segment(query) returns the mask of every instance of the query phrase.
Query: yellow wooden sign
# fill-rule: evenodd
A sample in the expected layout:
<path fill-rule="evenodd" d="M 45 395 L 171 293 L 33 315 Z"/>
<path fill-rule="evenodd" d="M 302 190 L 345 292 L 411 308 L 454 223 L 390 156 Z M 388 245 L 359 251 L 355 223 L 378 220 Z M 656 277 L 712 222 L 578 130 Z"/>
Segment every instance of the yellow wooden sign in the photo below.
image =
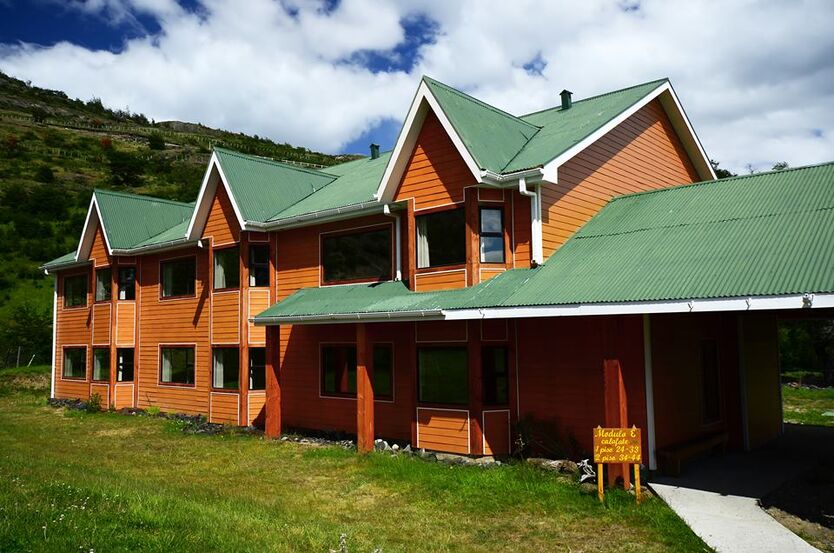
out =
<path fill-rule="evenodd" d="M 594 462 L 598 464 L 609 463 L 638 464 L 642 462 L 641 441 L 641 430 L 635 427 L 629 428 L 608 428 L 596 427 L 593 433 Z"/>

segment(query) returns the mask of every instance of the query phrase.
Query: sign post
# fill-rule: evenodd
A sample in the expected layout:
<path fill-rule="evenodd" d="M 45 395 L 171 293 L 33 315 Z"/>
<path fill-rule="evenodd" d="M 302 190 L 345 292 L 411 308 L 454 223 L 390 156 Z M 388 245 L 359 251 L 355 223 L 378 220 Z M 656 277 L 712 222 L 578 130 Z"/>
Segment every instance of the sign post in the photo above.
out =
<path fill-rule="evenodd" d="M 638 504 L 641 499 L 640 464 L 642 460 L 642 449 L 641 430 L 635 426 L 628 428 L 604 428 L 597 426 L 593 432 L 594 461 L 597 465 L 598 496 L 600 501 L 604 502 L 604 494 L 603 473 L 605 464 L 633 464 L 635 477 L 636 497 Z"/>

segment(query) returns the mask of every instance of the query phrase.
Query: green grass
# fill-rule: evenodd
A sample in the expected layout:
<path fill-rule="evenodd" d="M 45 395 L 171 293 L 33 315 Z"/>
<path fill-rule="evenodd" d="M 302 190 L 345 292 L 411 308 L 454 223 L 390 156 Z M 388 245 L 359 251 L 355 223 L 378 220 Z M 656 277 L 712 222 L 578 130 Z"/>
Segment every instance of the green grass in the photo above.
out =
<path fill-rule="evenodd" d="M 822 413 L 829 411 L 834 411 L 834 388 L 809 389 L 803 388 L 795 388 L 788 386 L 783 386 L 782 390 L 784 418 L 785 422 L 799 424 L 825 426 L 834 426 L 834 416 L 827 416 Z"/>
<path fill-rule="evenodd" d="M 346 534 L 349 551 L 502 551 L 703 551 L 708 549 L 661 500 L 651 499 L 639 506 L 625 492 L 609 492 L 606 506 L 598 503 L 594 494 L 582 493 L 576 484 L 523 465 L 507 465 L 491 469 L 446 466 L 409 458 L 374 454 L 363 456 L 335 447 L 314 447 L 238 434 L 210 436 L 183 434 L 167 420 L 110 413 L 90 414 L 45 406 L 48 376 L 43 369 L 0 371 L 0 430 L 0 551 L 324 551 L 337 547 L 340 534 Z"/>

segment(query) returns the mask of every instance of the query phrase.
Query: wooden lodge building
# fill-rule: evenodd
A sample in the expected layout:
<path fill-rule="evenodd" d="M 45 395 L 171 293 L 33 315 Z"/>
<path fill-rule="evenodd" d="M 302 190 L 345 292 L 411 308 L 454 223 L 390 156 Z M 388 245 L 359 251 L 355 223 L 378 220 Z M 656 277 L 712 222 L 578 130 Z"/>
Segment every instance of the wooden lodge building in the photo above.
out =
<path fill-rule="evenodd" d="M 112 408 L 156 406 L 165 411 L 203 414 L 213 422 L 263 426 L 270 437 L 290 428 L 356 433 L 360 450 L 371 449 L 375 436 L 406 441 L 419 448 L 473 455 L 505 454 L 512 450 L 520 420 L 551 431 L 580 450 L 590 451 L 593 426 L 637 425 L 643 429 L 644 463 L 653 470 L 665 452 L 723 443 L 736 449 L 758 447 L 781 433 L 777 319 L 827 314 L 834 304 L 834 164 L 717 180 L 669 81 L 662 79 L 575 102 L 565 90 L 557 107 L 517 117 L 425 77 L 419 86 L 393 151 L 319 170 L 305 169 L 217 148 L 211 158 L 195 205 L 100 190 L 94 192 L 78 249 L 43 266 L 55 278 L 53 398 L 86 398 L 95 392 Z"/>

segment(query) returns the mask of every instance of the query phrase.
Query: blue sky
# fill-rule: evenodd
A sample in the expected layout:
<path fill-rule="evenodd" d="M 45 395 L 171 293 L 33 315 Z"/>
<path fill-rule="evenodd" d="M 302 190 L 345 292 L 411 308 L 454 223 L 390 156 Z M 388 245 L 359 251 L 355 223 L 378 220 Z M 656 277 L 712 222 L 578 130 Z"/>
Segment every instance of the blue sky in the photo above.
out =
<path fill-rule="evenodd" d="M 824 0 L 726 2 L 711 0 L 672 3 L 659 0 L 589 0 L 585 2 L 492 2 L 484 0 L 248 0 L 244 2 L 229 0 L 0 0 L 0 71 L 85 99 L 100 97 L 108 106 L 141 112 L 156 120 L 179 119 L 265 136 L 322 151 L 366 153 L 369 142 L 391 148 L 421 75 L 427 74 L 518 115 L 557 104 L 559 91 L 568 87 L 580 98 L 665 76 L 670 77 L 709 155 L 733 170 L 762 169 L 783 160 L 794 166 L 834 159 L 834 37 L 828 25 L 834 18 L 834 3 Z"/>

